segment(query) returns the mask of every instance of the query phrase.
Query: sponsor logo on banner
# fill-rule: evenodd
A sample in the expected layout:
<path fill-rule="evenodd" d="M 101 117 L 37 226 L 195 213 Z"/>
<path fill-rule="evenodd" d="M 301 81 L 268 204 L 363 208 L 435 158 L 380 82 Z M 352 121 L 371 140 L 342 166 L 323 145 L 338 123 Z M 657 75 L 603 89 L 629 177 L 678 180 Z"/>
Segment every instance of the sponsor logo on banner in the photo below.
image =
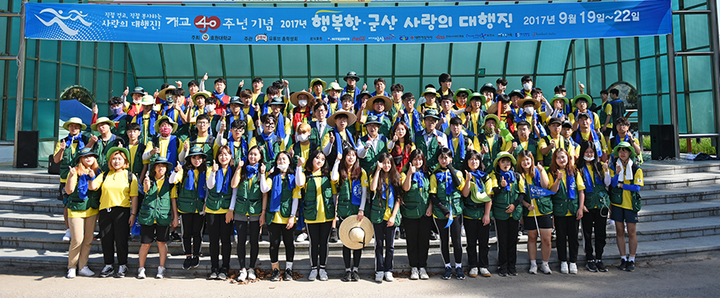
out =
<path fill-rule="evenodd" d="M 221 23 L 219 18 L 215 16 L 208 17 L 200 15 L 195 18 L 194 22 L 196 27 L 200 29 L 200 33 L 205 33 L 210 29 L 217 29 L 220 27 Z"/>
<path fill-rule="evenodd" d="M 56 10 L 52 8 L 46 8 L 41 10 L 39 14 L 35 14 L 35 17 L 47 27 L 51 27 L 56 24 L 63 32 L 69 36 L 74 36 L 78 34 L 80 30 L 73 29 L 68 26 L 65 21 L 69 20 L 71 24 L 77 27 L 77 22 L 87 27 L 91 27 L 92 23 L 86 21 L 83 17 L 87 17 L 87 14 L 82 15 L 82 11 L 74 10 L 70 10 L 67 15 L 63 15 L 63 10 Z M 51 16 L 55 16 L 47 21 L 44 18 L 47 18 Z M 43 14 L 43 19 L 39 16 Z"/>
<path fill-rule="evenodd" d="M 255 36 L 255 42 L 262 41 L 267 42 L 268 40 L 268 36 L 265 34 L 259 34 Z"/>

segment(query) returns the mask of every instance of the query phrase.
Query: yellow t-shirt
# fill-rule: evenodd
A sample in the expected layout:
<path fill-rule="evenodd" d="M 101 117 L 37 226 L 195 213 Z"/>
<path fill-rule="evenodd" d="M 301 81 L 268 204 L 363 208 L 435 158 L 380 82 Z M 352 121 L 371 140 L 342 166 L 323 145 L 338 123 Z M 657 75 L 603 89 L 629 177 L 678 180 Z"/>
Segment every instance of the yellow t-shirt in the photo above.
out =
<path fill-rule="evenodd" d="M 93 216 L 99 213 L 99 209 L 89 208 L 87 210 L 79 211 L 73 211 L 67 208 L 68 212 L 68 217 L 71 218 L 86 218 L 92 216 Z M 76 175 L 72 177 L 75 182 L 75 183 L 77 189 L 77 182 L 78 176 Z"/>
<path fill-rule="evenodd" d="M 576 187 L 577 191 L 584 191 L 585 189 L 585 185 L 583 180 L 582 175 L 579 175 L 579 171 L 576 171 L 575 179 L 576 183 Z M 548 175 L 549 181 L 549 185 L 550 185 L 554 184 L 555 180 L 555 179 L 552 175 Z M 564 170 L 559 170 L 559 173 L 561 173 L 561 177 L 565 177 L 566 173 Z M 561 182 L 562 185 L 566 185 L 565 186 L 567 190 L 566 180 L 564 178 Z M 568 213 L 567 212 L 566 216 L 572 216 L 572 215 L 568 209 Z"/>
<path fill-rule="evenodd" d="M 631 210 L 633 209 L 632 204 L 632 192 L 627 190 L 623 190 L 623 200 L 621 205 L 612 203 L 613 206 L 616 206 L 624 209 Z M 643 175 L 642 169 L 638 169 L 635 173 L 633 178 L 634 182 L 633 185 L 644 186 Z M 625 180 L 623 176 L 618 178 L 620 184 L 620 179 L 623 179 L 622 183 L 631 184 L 629 180 Z M 616 175 L 615 174 L 614 170 L 610 169 L 612 176 Z"/>
<path fill-rule="evenodd" d="M 133 173 L 130 185 L 128 185 L 128 170 L 122 170 L 118 172 L 111 170 L 107 173 L 102 173 L 94 180 L 101 183 L 101 188 L 100 209 L 103 209 L 115 207 L 131 207 L 131 197 L 135 197 L 138 196 L 138 189 L 137 178 Z"/>

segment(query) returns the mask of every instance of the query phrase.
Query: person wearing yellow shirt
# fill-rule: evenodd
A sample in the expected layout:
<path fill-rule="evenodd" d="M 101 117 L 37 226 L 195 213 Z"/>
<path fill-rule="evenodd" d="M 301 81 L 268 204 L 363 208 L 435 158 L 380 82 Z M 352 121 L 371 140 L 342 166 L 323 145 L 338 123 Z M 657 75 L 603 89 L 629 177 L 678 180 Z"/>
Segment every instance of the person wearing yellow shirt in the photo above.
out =
<path fill-rule="evenodd" d="M 67 278 L 74 278 L 78 274 L 82 276 L 93 276 L 94 272 L 90 270 L 87 264 L 96 223 L 99 205 L 100 191 L 89 190 L 89 184 L 100 172 L 99 166 L 97 162 L 98 155 L 92 151 L 90 147 L 86 147 L 79 151 L 76 157 L 77 166 L 69 168 L 67 179 L 65 186 L 65 192 L 69 194 L 65 203 L 68 213 L 68 223 L 70 227 L 71 235 L 71 241 L 68 256 L 68 267 Z M 77 267 L 82 268 L 77 272 Z"/>
<path fill-rule="evenodd" d="M 500 136 L 498 126 L 500 124 L 500 120 L 496 115 L 490 114 L 485 117 L 483 127 L 482 125 L 483 133 L 475 137 L 473 143 L 473 148 L 479 148 L 480 153 L 483 154 L 483 163 L 486 173 L 489 173 L 492 169 L 493 157 L 497 156 L 500 152 L 506 152 L 511 149 L 512 142 L 506 142 L 504 138 Z"/>
<path fill-rule="evenodd" d="M 265 178 L 265 172 L 266 168 L 265 163 L 262 158 L 261 148 L 257 146 L 253 146 L 248 150 L 247 163 L 241 163 L 238 167 L 241 169 L 236 171 L 232 182 L 233 188 L 238 188 L 236 199 L 232 201 L 229 207 L 229 213 L 233 215 L 236 230 L 238 234 L 238 243 L 245 243 L 249 236 L 250 252 L 250 267 L 246 266 L 246 245 L 237 245 L 237 252 L 240 269 L 237 282 L 254 281 L 257 277 L 254 270 L 259 252 L 259 248 L 260 226 L 264 224 L 266 219 L 267 191 L 263 191 L 261 183 Z"/>
<path fill-rule="evenodd" d="M 540 266 L 540 271 L 545 274 L 551 274 L 552 272 L 548 264 L 551 253 L 551 235 L 553 226 L 552 217 L 552 201 L 549 195 L 540 195 L 534 197 L 534 192 L 529 190 L 533 187 L 536 189 L 547 190 L 549 187 L 549 180 L 544 167 L 539 163 L 535 164 L 534 153 L 527 150 L 522 150 L 518 155 L 518 160 L 517 171 L 525 181 L 527 189 L 523 202 L 523 226 L 527 232 L 528 236 L 527 248 L 530 261 L 529 274 L 537 274 L 538 266 L 536 261 L 537 253 L 537 238 L 539 233 L 541 240 L 541 248 L 542 262 Z"/>
<path fill-rule="evenodd" d="M 310 240 L 310 250 L 311 270 L 308 275 L 308 280 L 313 281 L 317 279 L 324 281 L 328 279 L 326 268 L 329 249 L 328 249 L 330 234 L 332 227 L 332 222 L 336 216 L 336 212 L 331 181 L 326 165 L 326 157 L 320 150 L 315 150 L 310 155 L 308 160 L 305 164 L 305 171 L 297 175 L 296 179 L 300 179 L 298 185 L 304 185 L 301 187 L 296 187 L 293 194 L 293 198 L 303 199 L 303 214 Z"/>
<path fill-rule="evenodd" d="M 440 108 L 436 102 L 436 99 L 440 97 L 440 95 L 434 87 L 426 87 L 426 89 L 421 93 L 420 97 L 425 100 L 421 103 L 418 108 L 420 112 L 424 114 L 425 110 L 429 109 L 440 110 Z"/>
<path fill-rule="evenodd" d="M 482 155 L 478 152 L 474 150 L 470 150 L 462 165 L 466 172 L 466 183 L 471 186 L 463 189 L 463 201 L 464 205 L 463 214 L 463 225 L 465 229 L 467 244 L 466 248 L 470 270 L 468 275 L 471 277 L 476 277 L 480 274 L 485 277 L 490 277 L 488 255 L 491 211 L 492 201 L 485 191 L 485 181 L 488 175 L 482 171 Z"/>
<path fill-rule="evenodd" d="M 601 161 L 605 162 L 609 160 L 609 151 L 607 146 L 607 142 L 604 135 L 599 133 L 591 127 L 591 116 L 587 113 L 579 113 L 577 117 L 577 121 L 579 124 L 579 129 L 572 133 L 572 138 L 576 144 L 581 144 L 584 140 L 593 143 L 596 150 L 596 154 Z M 580 156 L 585 153 L 576 150 L 576 156 Z"/>
<path fill-rule="evenodd" d="M 155 128 L 156 134 L 145 146 L 145 151 L 142 156 L 143 163 L 150 164 L 151 160 L 159 156 L 166 158 L 173 166 L 178 160 L 178 155 L 183 149 L 182 143 L 179 138 L 174 135 L 178 127 L 177 123 L 167 116 L 162 116 L 156 121 Z"/>
<path fill-rule="evenodd" d="M 207 197 L 205 203 L 205 218 L 206 222 L 205 229 L 208 231 L 210 243 L 211 270 L 210 279 L 214 279 L 225 280 L 229 273 L 232 244 L 231 239 L 233 232 L 233 213 L 229 211 L 232 200 L 233 202 L 237 195 L 237 188 L 231 188 L 231 181 L 236 170 L 234 166 L 230 147 L 226 146 L 221 146 L 213 163 L 212 170 L 208 172 L 206 181 L 207 191 Z M 222 249 L 222 266 L 219 266 L 219 259 L 220 249 Z"/>
<path fill-rule="evenodd" d="M 96 190 L 102 187 L 99 208 L 99 222 L 102 248 L 105 266 L 102 270 L 100 276 L 105 278 L 115 273 L 113 266 L 115 254 L 115 248 L 117 248 L 118 270 L 115 277 L 123 277 L 127 274 L 128 244 L 128 238 L 130 234 L 130 228 L 135 221 L 137 209 L 138 185 L 137 177 L 129 171 L 129 150 L 119 147 L 114 147 L 108 150 L 107 159 L 109 166 L 109 171 L 98 176 L 90 183 L 89 190 Z"/>
<path fill-rule="evenodd" d="M 158 118 L 158 114 L 153 109 L 155 102 L 155 98 L 151 95 L 144 95 L 141 100 L 142 108 L 142 112 L 134 116 L 129 123 L 136 123 L 141 125 L 141 133 L 139 138 L 142 143 L 146 144 L 152 137 L 156 135 L 155 128 L 155 123 Z"/>
<path fill-rule="evenodd" d="M 586 268 L 591 272 L 607 272 L 607 269 L 602 261 L 602 257 L 606 241 L 606 227 L 610 203 L 607 188 L 610 184 L 611 180 L 607 162 L 601 163 L 596 152 L 595 144 L 584 140 L 580 145 L 580 151 L 583 155 L 583 159 L 577 161 L 577 169 L 584 178 L 585 186 L 585 208 L 582 220 L 583 235 L 586 258 Z M 595 242 L 594 251 L 592 241 L 593 237 Z"/>
<path fill-rule="evenodd" d="M 195 147 L 200 148 L 204 154 L 208 157 L 206 161 L 208 167 L 212 167 L 212 156 L 215 156 L 220 146 L 221 138 L 216 138 L 211 135 L 209 131 L 211 118 L 206 114 L 202 114 L 196 118 L 197 134 L 184 141 L 183 150 L 179 153 L 179 160 L 185 159 L 190 149 Z"/>
<path fill-rule="evenodd" d="M 504 277 L 509 275 L 513 276 L 517 276 L 516 264 L 519 221 L 522 214 L 522 202 L 525 196 L 525 181 L 514 169 L 516 162 L 515 158 L 509 152 L 500 152 L 494 160 L 491 172 L 485 186 L 485 190 L 492 200 L 492 213 L 495 220 L 498 250 L 498 275 Z"/>
<path fill-rule="evenodd" d="M 461 192 L 466 186 L 464 175 L 452 166 L 453 158 L 453 152 L 446 147 L 442 147 L 439 151 L 437 156 L 439 167 L 430 175 L 430 183 L 429 196 L 433 204 L 433 213 L 436 227 L 440 235 L 441 245 L 441 253 L 445 266 L 445 270 L 442 279 L 448 280 L 452 277 L 453 271 L 449 254 L 450 236 L 452 238 L 455 266 L 455 274 L 457 279 L 461 280 L 465 278 L 462 268 L 462 246 L 461 242 L 462 216 L 463 211 L 461 197 Z"/>
<path fill-rule="evenodd" d="M 175 191 L 177 194 L 177 209 L 181 216 L 183 231 L 182 237 L 183 249 L 186 258 L 183 264 L 183 269 L 187 270 L 191 268 L 195 268 L 199 266 L 199 260 L 202 237 L 201 231 L 204 223 L 204 208 L 206 193 L 206 172 L 207 166 L 206 161 L 207 157 L 200 147 L 194 147 L 189 149 L 189 153 L 185 158 L 185 163 L 182 167 L 178 161 L 174 172 L 170 175 L 170 180 L 175 186 Z"/>
<path fill-rule="evenodd" d="M 638 243 L 636 229 L 638 218 L 638 213 L 641 208 L 641 200 L 639 192 L 644 183 L 643 178 L 643 171 L 632 161 L 636 156 L 636 152 L 631 144 L 623 141 L 618 144 L 613 151 L 613 155 L 618 157 L 613 175 L 610 185 L 611 217 L 615 222 L 617 243 L 621 258 L 621 262 L 618 269 L 631 272 L 635 269 L 635 259 Z M 628 244 L 629 254 L 626 256 L 625 237 L 625 229 L 626 225 L 629 242 Z"/>
<path fill-rule="evenodd" d="M 441 96 L 448 95 L 452 97 L 454 94 L 452 90 L 451 91 L 452 82 L 452 78 L 450 74 L 446 73 L 442 73 L 439 77 L 438 82 L 440 85 L 440 90 L 437 91 L 440 97 Z"/>
<path fill-rule="evenodd" d="M 261 188 L 270 193 L 267 206 L 266 224 L 267 224 L 270 241 L 269 252 L 272 269 L 271 276 L 271 281 L 279 281 L 282 279 L 286 281 L 293 281 L 293 266 L 295 250 L 294 241 L 294 233 L 296 222 L 296 217 L 299 204 L 299 198 L 293 198 L 293 192 L 296 187 L 300 187 L 303 185 L 298 185 L 299 179 L 296 179 L 296 173 L 302 172 L 302 165 L 298 163 L 296 169 L 290 169 L 291 157 L 288 152 L 284 151 L 278 154 L 272 171 L 265 180 L 261 180 Z M 278 258 L 281 240 L 283 241 L 285 250 L 286 266 L 282 275 L 279 266 Z"/>
<path fill-rule="evenodd" d="M 577 235 L 579 227 L 579 222 L 584 213 L 585 187 L 582 176 L 578 172 L 570 161 L 570 154 L 565 150 L 561 148 L 555 151 L 550 169 L 549 183 L 551 191 L 556 192 L 552 197 L 554 222 L 557 236 L 556 240 L 556 244 L 558 256 L 561 262 L 560 272 L 563 274 L 577 274 L 577 259 L 579 244 Z"/>
<path fill-rule="evenodd" d="M 143 185 L 143 189 L 146 194 L 140 204 L 140 210 L 138 213 L 138 221 L 141 226 L 141 247 L 139 253 L 139 261 L 138 278 L 142 279 L 146 278 L 145 269 L 145 265 L 148 253 L 152 242 L 157 239 L 159 254 L 159 264 L 156 279 L 162 279 L 165 275 L 165 262 L 167 258 L 167 242 L 170 238 L 170 229 L 178 225 L 177 198 L 177 194 L 172 191 L 173 186 L 170 182 L 169 177 L 173 164 L 163 157 L 158 157 L 150 166 L 149 174 L 144 178 Z"/>
<path fill-rule="evenodd" d="M 329 140 L 335 139 L 331 127 L 326 135 L 328 141 L 324 146 L 320 146 L 312 141 L 312 135 L 313 131 L 310 124 L 302 123 L 297 127 L 297 133 L 295 137 L 296 141 L 290 148 L 289 152 L 292 156 L 292 160 L 295 164 L 301 157 L 303 160 L 307 160 L 311 151 L 318 150 L 322 150 L 324 154 L 328 155 L 332 149 L 332 145 Z M 302 167 L 305 164 L 297 164 Z"/>
<path fill-rule="evenodd" d="M 390 282 L 394 280 L 393 273 L 394 239 L 396 227 L 400 225 L 401 215 L 398 213 L 401 202 L 400 201 L 401 177 L 394 164 L 392 156 L 389 152 L 383 152 L 378 157 L 374 175 L 371 181 L 370 188 L 374 193 L 369 212 L 369 219 L 373 224 L 375 239 L 375 282 L 382 282 L 384 277 L 385 281 Z"/>
<path fill-rule="evenodd" d="M 579 117 L 579 113 L 586 113 L 591 116 L 589 116 L 591 123 L 590 127 L 596 131 L 600 131 L 601 126 L 602 124 L 599 117 L 596 113 L 589 110 L 588 108 L 592 102 L 592 97 L 585 94 L 581 94 L 572 99 L 576 108 L 573 112 L 568 115 L 568 118 L 573 125 L 573 130 L 577 130 L 579 125 L 577 122 Z"/>
<path fill-rule="evenodd" d="M 562 127 L 562 122 L 560 118 L 552 118 L 548 120 L 548 130 L 549 134 L 545 137 L 540 139 L 538 142 L 539 154 L 542 159 L 541 161 L 546 169 L 551 165 L 554 152 L 558 149 L 563 149 L 568 152 L 573 159 L 576 152 L 570 140 L 561 135 Z"/>
<path fill-rule="evenodd" d="M 531 124 L 532 131 L 531 136 L 532 139 L 537 140 L 547 135 L 543 123 L 546 121 L 545 116 L 545 112 L 540 112 L 541 102 L 531 97 L 526 97 L 518 101 L 518 106 L 522 109 L 518 115 L 515 122 L 518 123 L 521 121 L 526 121 Z"/>

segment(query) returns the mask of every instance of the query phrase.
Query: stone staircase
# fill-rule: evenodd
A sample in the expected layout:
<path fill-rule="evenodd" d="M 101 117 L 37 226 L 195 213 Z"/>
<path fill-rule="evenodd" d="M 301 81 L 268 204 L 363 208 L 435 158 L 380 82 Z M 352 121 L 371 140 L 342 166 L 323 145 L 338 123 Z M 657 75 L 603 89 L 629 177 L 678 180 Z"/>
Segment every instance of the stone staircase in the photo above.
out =
<path fill-rule="evenodd" d="M 641 192 L 643 203 L 637 232 L 639 241 L 637 260 L 642 260 L 704 254 L 720 250 L 720 171 L 720 162 L 649 161 L 644 164 L 645 186 Z M 61 240 L 65 227 L 62 214 L 63 206 L 55 199 L 59 180 L 58 176 L 45 174 L 43 169 L 16 169 L 0 166 L 0 264 L 24 267 L 40 267 L 53 270 L 63 275 L 67 264 L 67 251 L 69 244 Z M 201 264 L 196 270 L 187 271 L 181 269 L 184 258 L 180 243 L 172 241 L 169 245 L 170 256 L 166 265 L 172 276 L 204 276 L 210 271 L 209 244 L 203 241 Z M 328 270 L 333 278 L 338 277 L 343 270 L 342 243 L 330 244 L 330 256 L 328 262 Z M 309 268 L 308 242 L 296 242 L 295 269 L 304 275 Z M 402 238 L 395 242 L 395 271 L 409 271 L 406 254 L 406 243 Z M 610 226 L 608 230 L 608 241 L 604 258 L 607 264 L 617 264 L 618 255 L 614 227 Z M 431 241 L 430 255 L 428 260 L 429 270 L 439 272 L 443 265 L 438 241 Z M 361 270 L 364 274 L 374 272 L 374 257 L 372 244 L 364 250 Z M 97 272 L 102 266 L 102 256 L 99 241 L 94 241 L 89 264 Z M 518 246 L 518 259 L 519 269 L 525 268 L 529 263 L 526 251 L 527 236 L 521 236 Z M 265 236 L 260 245 L 259 268 L 269 269 L 268 243 Z M 131 277 L 135 272 L 139 242 L 130 242 L 130 259 Z M 490 266 L 497 264 L 494 232 L 491 232 Z M 157 265 L 157 249 L 152 246 L 147 265 L 150 269 Z M 238 269 L 234 246 L 230 269 Z M 579 255 L 580 265 L 584 265 L 584 253 L 581 247 Z M 558 263 L 554 248 L 551 262 Z M 281 245 L 280 260 L 284 261 L 284 249 Z"/>

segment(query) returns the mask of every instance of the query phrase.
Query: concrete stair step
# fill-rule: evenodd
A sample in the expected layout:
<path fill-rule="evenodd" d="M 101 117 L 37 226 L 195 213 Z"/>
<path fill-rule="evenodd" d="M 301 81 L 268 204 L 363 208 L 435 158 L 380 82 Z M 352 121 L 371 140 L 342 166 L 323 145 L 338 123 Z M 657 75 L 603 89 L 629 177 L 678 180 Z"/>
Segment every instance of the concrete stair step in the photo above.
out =
<path fill-rule="evenodd" d="M 641 242 L 638 247 L 637 260 L 641 262 L 653 259 L 663 259 L 692 256 L 712 255 L 720 249 L 720 235 Z M 67 252 L 32 249 L 0 248 L 0 264 L 16 266 L 22 266 L 45 267 L 53 271 L 57 270 L 59 275 L 65 273 L 67 265 Z M 210 269 L 210 256 L 201 256 L 200 267 L 186 271 L 181 269 L 185 256 L 169 256 L 166 264 L 169 278 L 207 278 Z M 328 259 L 327 267 L 330 278 L 339 279 L 344 271 L 344 267 L 341 254 L 331 252 Z M 371 279 L 374 268 L 374 255 L 371 247 L 364 249 L 360 267 L 362 279 Z M 432 273 L 440 273 L 443 268 L 443 262 L 438 248 L 430 248 L 428 260 L 428 271 Z M 304 276 L 299 279 L 304 280 L 310 268 L 309 255 L 302 253 L 296 253 L 294 260 L 294 270 Z M 619 255 L 616 245 L 608 244 L 605 248 L 603 260 L 611 269 L 619 263 Z M 394 272 L 410 271 L 407 261 L 407 256 L 404 250 L 396 250 L 394 257 Z M 520 274 L 524 274 L 529 266 L 526 247 L 522 245 L 518 245 L 517 263 Z M 97 275 L 104 265 L 102 253 L 92 252 L 89 258 L 89 266 Z M 270 267 L 269 257 L 266 250 L 261 249 L 257 266 L 266 274 Z M 158 256 L 155 252 L 148 255 L 146 267 L 150 274 L 154 274 L 158 263 Z M 136 274 L 138 265 L 137 254 L 130 253 L 128 265 L 130 269 L 128 277 L 133 278 Z M 496 274 L 497 258 L 497 252 L 492 248 L 489 253 L 490 269 L 492 273 Z M 550 260 L 552 269 L 557 275 L 559 270 L 559 262 L 554 248 Z M 234 250 L 229 263 L 231 270 L 238 270 L 237 257 Z M 578 258 L 578 266 L 582 271 L 585 263 L 585 257 L 581 246 Z M 463 259 L 464 269 L 467 270 L 467 255 L 463 250 Z M 281 269 L 284 266 L 284 253 L 280 252 Z"/>
<path fill-rule="evenodd" d="M 19 182 L 14 182 L 0 181 L 0 195 L 10 195 L 34 197 L 49 198 L 56 198 L 58 194 L 59 180 L 58 182 L 52 183 Z"/>
<path fill-rule="evenodd" d="M 663 161 L 649 160 L 641 165 L 645 177 L 649 177 L 680 174 L 704 172 L 709 171 L 720 171 L 720 161 L 699 161 L 697 162 L 684 160 L 668 161 Z"/>
<path fill-rule="evenodd" d="M 643 201 L 643 206 L 670 204 L 686 202 L 705 201 L 720 199 L 720 186 L 716 185 L 704 186 L 701 187 L 697 186 L 689 188 L 676 188 L 652 190 L 648 189 L 641 189 L 640 194 Z"/>
<path fill-rule="evenodd" d="M 696 237 L 716 235 L 720 234 L 720 217 L 707 217 L 647 222 L 642 222 L 637 225 L 637 234 L 639 242 Z M 616 231 L 613 229 L 607 229 L 607 243 L 616 243 Z"/>
<path fill-rule="evenodd" d="M 15 168 L 8 166 L 0 166 L 0 181 L 11 182 L 19 182 L 42 183 L 59 183 L 60 180 L 59 175 L 49 174 L 47 173 L 47 169 L 43 168 Z"/>
<path fill-rule="evenodd" d="M 716 216 L 720 215 L 720 200 L 710 200 L 708 201 L 694 201 L 666 204 L 654 204 L 643 206 L 639 214 L 639 219 L 641 223 L 657 221 L 705 217 Z"/>
<path fill-rule="evenodd" d="M 713 171 L 711 172 L 704 172 L 690 173 L 666 175 L 646 177 L 644 183 L 643 189 L 649 190 L 666 189 L 709 186 L 720 184 L 720 171 Z"/>
<path fill-rule="evenodd" d="M 63 203 L 55 198 L 57 197 L 48 198 L 17 195 L 0 195 L 0 210 L 11 210 L 16 211 L 49 213 L 62 214 L 64 209 Z"/>

